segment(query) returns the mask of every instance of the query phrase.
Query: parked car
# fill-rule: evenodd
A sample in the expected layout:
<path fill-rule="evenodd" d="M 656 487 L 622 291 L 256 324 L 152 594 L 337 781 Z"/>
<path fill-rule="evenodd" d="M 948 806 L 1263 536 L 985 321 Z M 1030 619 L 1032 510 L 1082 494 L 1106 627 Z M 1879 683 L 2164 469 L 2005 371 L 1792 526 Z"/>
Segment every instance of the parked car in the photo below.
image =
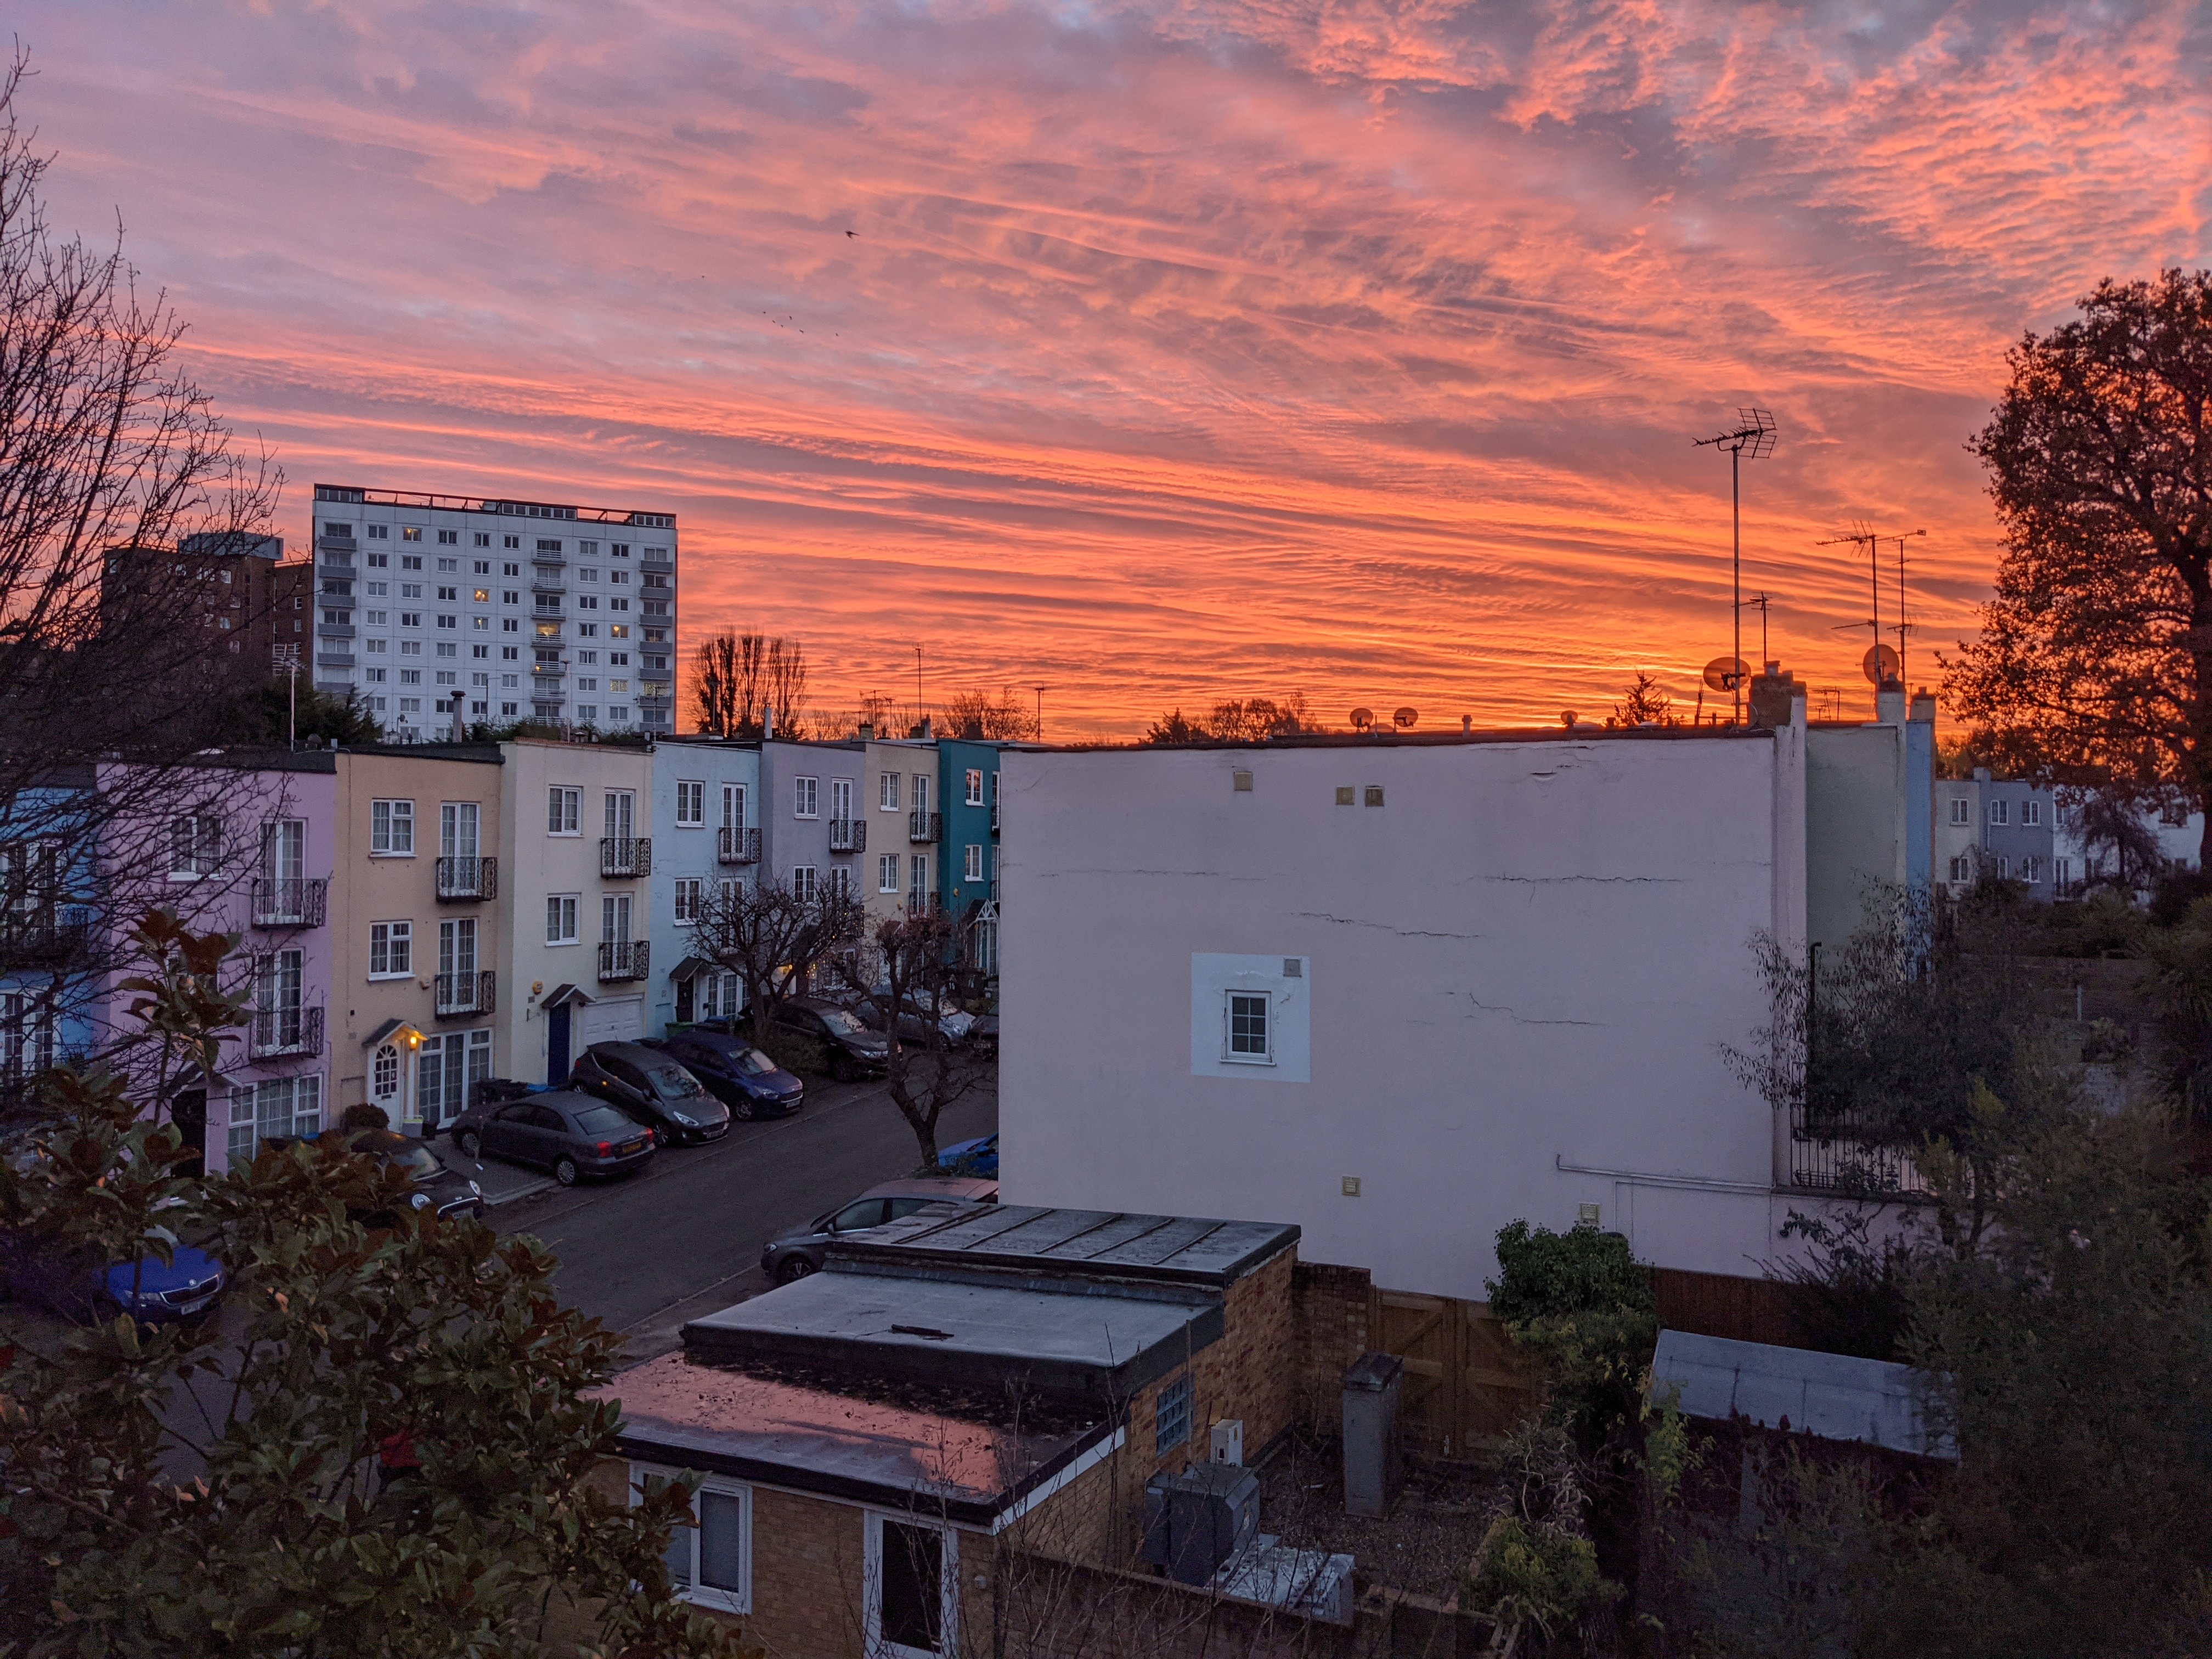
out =
<path fill-rule="evenodd" d="M 151 1255 L 134 1262 L 104 1263 L 81 1253 L 65 1251 L 21 1255 L 9 1262 L 6 1277 L 10 1295 L 40 1304 L 71 1320 L 106 1319 L 124 1311 L 149 1324 L 195 1316 L 209 1312 L 221 1295 L 227 1278 L 221 1262 L 198 1248 L 179 1244 L 167 1267 Z"/>
<path fill-rule="evenodd" d="M 775 1022 L 781 1028 L 811 1038 L 823 1047 L 825 1062 L 832 1079 L 846 1082 L 866 1073 L 884 1071 L 888 1066 L 888 1040 L 880 1031 L 871 1031 L 854 1012 L 824 999 L 804 998 L 787 1000 L 777 1012 Z"/>
<path fill-rule="evenodd" d="M 608 1042 L 591 1045 L 572 1066 L 568 1088 L 603 1097 L 639 1123 L 653 1128 L 661 1144 L 706 1143 L 728 1133 L 731 1110 L 682 1065 L 668 1054 L 635 1042 Z"/>
<path fill-rule="evenodd" d="M 985 1178 L 995 1181 L 999 1174 L 999 1138 L 996 1131 L 988 1135 L 963 1141 L 939 1150 L 938 1167 L 950 1174 Z"/>
<path fill-rule="evenodd" d="M 927 1040 L 927 1021 L 931 1018 L 928 997 L 911 990 L 902 998 L 905 1006 L 901 1010 L 899 1031 L 902 1041 L 920 1042 Z M 936 1020 L 947 1044 L 957 1045 L 969 1038 L 976 1020 L 949 999 L 940 999 L 936 1005 Z M 867 1024 L 878 1030 L 887 1030 L 891 997 L 888 984 L 878 984 L 856 1004 L 854 1009 Z"/>
<path fill-rule="evenodd" d="M 745 1121 L 757 1116 L 786 1115 L 799 1110 L 804 1105 L 805 1085 L 800 1079 L 778 1067 L 773 1060 L 744 1037 L 724 1031 L 696 1029 L 671 1032 L 665 1039 L 647 1040 L 647 1046 L 657 1048 L 684 1066 L 701 1084 L 728 1106 L 732 1117 Z"/>
<path fill-rule="evenodd" d="M 979 1054 L 995 1059 L 998 1054 L 1000 1024 L 999 1016 L 995 1010 L 977 1017 L 969 1034 L 969 1042 Z"/>
<path fill-rule="evenodd" d="M 490 1156 L 517 1164 L 549 1169 L 562 1185 L 573 1185 L 584 1176 L 612 1176 L 647 1163 L 656 1152 L 654 1133 L 602 1100 L 568 1089 L 534 1093 L 517 1101 L 491 1103 L 467 1109 L 452 1126 L 456 1145 L 471 1159 Z"/>
<path fill-rule="evenodd" d="M 480 1184 L 469 1176 L 450 1166 L 424 1140 L 386 1129 L 362 1131 L 347 1141 L 348 1150 L 404 1170 L 411 1182 L 409 1206 L 417 1212 L 433 1208 L 440 1218 L 466 1212 L 480 1219 L 486 1210 Z M 371 1224 L 389 1225 L 395 1218 L 386 1215 L 370 1215 Z"/>
<path fill-rule="evenodd" d="M 841 1208 L 817 1218 L 804 1228 L 773 1239 L 764 1245 L 761 1265 L 775 1284 L 787 1284 L 821 1269 L 829 1246 L 836 1238 L 898 1219 L 931 1204 L 946 1202 L 994 1204 L 999 1200 L 996 1181 L 942 1176 L 925 1176 L 881 1183 Z"/>

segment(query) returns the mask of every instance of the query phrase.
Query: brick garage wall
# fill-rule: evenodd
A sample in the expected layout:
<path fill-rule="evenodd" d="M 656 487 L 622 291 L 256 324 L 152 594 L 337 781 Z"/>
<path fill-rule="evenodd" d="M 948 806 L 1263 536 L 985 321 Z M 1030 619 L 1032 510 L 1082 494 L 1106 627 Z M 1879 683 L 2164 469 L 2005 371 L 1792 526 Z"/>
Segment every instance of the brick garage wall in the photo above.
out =
<path fill-rule="evenodd" d="M 1291 1374 L 1297 1420 L 1315 1431 L 1333 1436 L 1340 1431 L 1343 1374 L 1374 1342 L 1370 1325 L 1374 1294 L 1371 1273 L 1365 1268 L 1301 1261 L 1296 1264 L 1292 1283 L 1296 1369 Z"/>

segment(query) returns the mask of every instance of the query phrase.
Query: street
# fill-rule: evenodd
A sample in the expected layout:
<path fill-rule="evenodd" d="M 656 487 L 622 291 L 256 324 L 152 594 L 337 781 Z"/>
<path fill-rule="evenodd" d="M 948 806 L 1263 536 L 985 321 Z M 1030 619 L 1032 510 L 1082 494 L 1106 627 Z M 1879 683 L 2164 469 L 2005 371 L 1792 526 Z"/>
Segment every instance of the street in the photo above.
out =
<path fill-rule="evenodd" d="M 664 1150 L 637 1176 L 601 1185 L 543 1190 L 494 1208 L 489 1218 L 501 1232 L 532 1234 L 561 1259 L 556 1285 L 563 1299 L 628 1335 L 630 1357 L 640 1360 L 677 1346 L 684 1322 L 766 1289 L 757 1262 L 765 1241 L 838 1206 L 875 1183 L 915 1173 L 919 1161 L 914 1133 L 878 1082 L 811 1085 L 805 1109 L 793 1118 L 733 1124 L 728 1136 L 706 1147 Z M 992 1132 L 996 1123 L 995 1088 L 981 1086 L 947 1110 L 938 1129 L 940 1146 Z"/>

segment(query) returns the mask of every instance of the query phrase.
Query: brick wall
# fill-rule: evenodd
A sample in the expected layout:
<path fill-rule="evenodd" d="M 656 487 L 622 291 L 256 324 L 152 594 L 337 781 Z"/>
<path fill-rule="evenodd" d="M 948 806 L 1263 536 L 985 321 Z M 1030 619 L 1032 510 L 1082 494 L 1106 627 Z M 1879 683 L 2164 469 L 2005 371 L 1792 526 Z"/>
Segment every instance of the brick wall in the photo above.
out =
<path fill-rule="evenodd" d="M 1371 1351 L 1373 1334 L 1370 1328 L 1374 1291 L 1371 1273 L 1364 1268 L 1302 1261 L 1296 1264 L 1292 1286 L 1296 1366 L 1291 1376 L 1297 1420 L 1312 1431 L 1333 1436 L 1340 1430 L 1342 1376 L 1361 1354 Z"/>

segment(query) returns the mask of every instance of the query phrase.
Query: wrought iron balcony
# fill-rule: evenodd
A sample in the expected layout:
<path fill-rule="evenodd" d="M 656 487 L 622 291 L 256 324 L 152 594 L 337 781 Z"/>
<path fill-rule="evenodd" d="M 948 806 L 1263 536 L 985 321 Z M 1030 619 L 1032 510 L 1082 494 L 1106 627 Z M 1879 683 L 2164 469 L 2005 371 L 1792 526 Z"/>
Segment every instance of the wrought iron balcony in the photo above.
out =
<path fill-rule="evenodd" d="M 256 878 L 252 885 L 252 925 L 261 928 L 320 927 L 325 923 L 328 881 L 324 878 Z"/>
<path fill-rule="evenodd" d="M 915 843 L 935 843 L 942 838 L 942 813 L 917 809 L 909 812 L 909 842 Z"/>
<path fill-rule="evenodd" d="M 866 824 L 865 820 L 852 818 L 834 818 L 829 821 L 829 846 L 831 853 L 860 853 L 866 849 Z"/>
<path fill-rule="evenodd" d="M 647 877 L 652 872 L 652 842 L 650 838 L 629 838 L 607 837 L 601 840 L 602 877 L 611 878 Z"/>
<path fill-rule="evenodd" d="M 88 945 L 92 929 L 91 912 L 86 907 L 19 901 L 0 910 L 0 965 L 59 960 L 78 954 Z"/>
<path fill-rule="evenodd" d="M 994 790 L 990 805 L 990 833 L 996 836 L 1000 832 L 1000 805 Z"/>
<path fill-rule="evenodd" d="M 436 1016 L 442 1018 L 493 1013 L 495 1010 L 495 975 L 491 969 L 469 972 L 436 975 L 434 981 Z"/>
<path fill-rule="evenodd" d="M 600 983 L 643 980 L 648 972 L 649 942 L 642 939 L 600 942 L 598 947 L 597 977 Z"/>
<path fill-rule="evenodd" d="M 1869 1199 L 1927 1195 L 1930 1188 L 1915 1164 L 1909 1148 L 1871 1135 L 1855 1113 L 1811 1109 L 1801 1105 L 1791 1107 L 1791 1186 Z"/>
<path fill-rule="evenodd" d="M 761 856 L 761 831 L 757 829 L 724 827 L 719 832 L 718 862 L 726 865 L 749 865 L 759 863 Z"/>
<path fill-rule="evenodd" d="M 469 855 L 445 855 L 436 860 L 437 899 L 447 902 L 489 901 L 497 897 L 497 859 Z"/>
<path fill-rule="evenodd" d="M 256 1008 L 252 1014 L 248 1037 L 248 1054 L 252 1060 L 319 1056 L 324 1048 L 325 1010 L 321 1007 L 281 1006 Z"/>

